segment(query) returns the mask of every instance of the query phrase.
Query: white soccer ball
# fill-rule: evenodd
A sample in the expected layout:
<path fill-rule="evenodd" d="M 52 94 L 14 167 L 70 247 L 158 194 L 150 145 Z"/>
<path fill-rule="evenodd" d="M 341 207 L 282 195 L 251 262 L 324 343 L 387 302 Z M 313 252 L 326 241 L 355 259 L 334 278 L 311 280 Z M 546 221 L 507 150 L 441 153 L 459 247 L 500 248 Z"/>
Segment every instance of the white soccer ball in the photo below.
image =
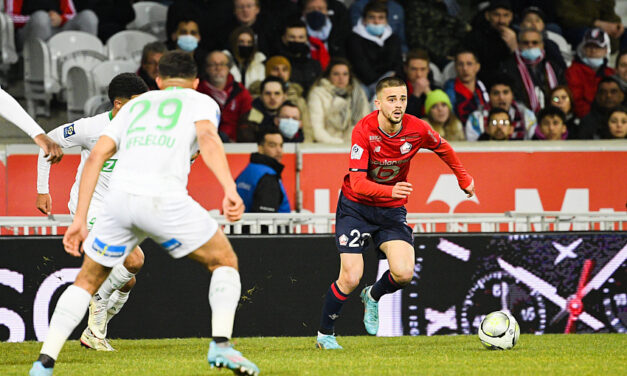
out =
<path fill-rule="evenodd" d="M 520 334 L 520 329 L 516 320 L 511 313 L 503 311 L 496 311 L 487 315 L 482 321 L 478 331 L 478 335 L 480 340 L 485 347 L 489 349 L 496 349 L 505 350 L 513 348 L 518 341 Z"/>

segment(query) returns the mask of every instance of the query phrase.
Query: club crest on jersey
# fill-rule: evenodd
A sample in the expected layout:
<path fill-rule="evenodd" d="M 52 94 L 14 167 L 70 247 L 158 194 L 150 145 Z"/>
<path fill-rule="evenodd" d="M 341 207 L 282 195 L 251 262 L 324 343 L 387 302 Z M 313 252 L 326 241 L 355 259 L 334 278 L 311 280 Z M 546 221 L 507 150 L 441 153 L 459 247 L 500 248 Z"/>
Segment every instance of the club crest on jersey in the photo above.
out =
<path fill-rule="evenodd" d="M 342 246 L 346 246 L 348 242 L 348 237 L 344 234 L 342 234 L 339 238 L 339 244 Z"/>
<path fill-rule="evenodd" d="M 354 144 L 351 149 L 351 159 L 360 160 L 363 153 L 363 148 L 356 144 Z"/>
<path fill-rule="evenodd" d="M 64 130 L 63 128 L 64 138 L 67 138 L 75 134 L 74 122 L 64 128 Z"/>
<path fill-rule="evenodd" d="M 407 154 L 412 149 L 412 145 L 408 142 L 405 142 L 402 146 L 401 144 L 400 150 L 401 154 Z"/>

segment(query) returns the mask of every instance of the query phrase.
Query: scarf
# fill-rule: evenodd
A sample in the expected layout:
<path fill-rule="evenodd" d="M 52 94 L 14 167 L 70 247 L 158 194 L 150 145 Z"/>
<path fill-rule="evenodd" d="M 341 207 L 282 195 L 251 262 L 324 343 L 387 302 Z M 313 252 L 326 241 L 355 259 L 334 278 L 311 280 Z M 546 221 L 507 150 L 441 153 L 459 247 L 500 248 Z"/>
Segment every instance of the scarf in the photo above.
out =
<path fill-rule="evenodd" d="M 323 27 L 319 30 L 314 30 L 310 28 L 307 24 L 304 15 L 301 19 L 306 25 L 307 32 L 310 37 L 314 37 L 322 41 L 326 44 L 326 43 L 328 39 L 332 28 L 332 24 L 329 18 L 330 17 L 326 17 L 326 21 Z"/>
<path fill-rule="evenodd" d="M 481 106 L 485 107 L 489 102 L 489 94 L 484 84 L 480 80 L 476 80 L 474 93 L 464 86 L 460 79 L 456 78 L 454 82 L 454 92 L 463 98 L 456 98 L 456 106 L 455 110 L 462 122 L 465 122 L 470 114 Z M 478 104 L 475 100 L 475 95 L 479 103 Z"/>
<path fill-rule="evenodd" d="M 330 56 L 328 50 L 323 42 L 319 39 L 315 37 L 311 36 L 307 39 L 309 39 L 311 58 L 318 61 L 320 63 L 322 70 L 325 70 L 328 65 L 330 61 Z"/>
<path fill-rule="evenodd" d="M 545 51 L 543 51 L 540 57 L 533 61 L 527 62 L 523 59 L 518 50 L 515 52 L 515 56 L 518 69 L 528 96 L 531 109 L 536 114 L 541 108 L 535 89 L 534 83 L 527 68 L 527 64 L 536 64 L 541 62 L 545 57 Z M 557 79 L 554 71 L 547 59 L 544 62 L 546 76 L 550 89 L 553 89 L 557 84 Z"/>

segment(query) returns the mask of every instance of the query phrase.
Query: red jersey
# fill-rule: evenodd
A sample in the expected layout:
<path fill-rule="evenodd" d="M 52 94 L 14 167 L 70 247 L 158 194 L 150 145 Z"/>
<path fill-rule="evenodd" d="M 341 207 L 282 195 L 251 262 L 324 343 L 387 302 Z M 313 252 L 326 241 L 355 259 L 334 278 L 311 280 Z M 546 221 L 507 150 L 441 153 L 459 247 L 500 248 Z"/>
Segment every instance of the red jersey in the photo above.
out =
<path fill-rule="evenodd" d="M 403 117 L 401 129 L 395 134 L 390 135 L 381 130 L 378 121 L 378 111 L 374 111 L 359 121 L 353 130 L 349 166 L 350 173 L 345 176 L 341 192 L 350 200 L 367 205 L 385 207 L 399 207 L 406 203 L 408 199 L 397 199 L 391 197 L 392 188 L 398 182 L 406 182 L 411 160 L 421 148 L 429 149 L 437 153 L 449 166 L 457 176 L 460 186 L 466 188 L 471 184 L 472 178 L 466 171 L 448 143 L 424 121 L 406 113 Z M 356 188 L 351 185 L 351 174 L 355 185 L 355 178 L 363 178 L 361 172 L 366 172 L 366 180 L 370 183 L 365 187 Z"/>

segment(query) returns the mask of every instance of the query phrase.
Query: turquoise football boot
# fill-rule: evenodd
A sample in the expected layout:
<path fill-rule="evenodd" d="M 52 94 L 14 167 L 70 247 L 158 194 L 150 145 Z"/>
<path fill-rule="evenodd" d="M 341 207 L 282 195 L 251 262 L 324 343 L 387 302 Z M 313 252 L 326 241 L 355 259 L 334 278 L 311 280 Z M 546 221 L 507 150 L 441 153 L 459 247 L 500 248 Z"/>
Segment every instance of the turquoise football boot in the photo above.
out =
<path fill-rule="evenodd" d="M 319 349 L 327 350 L 342 349 L 344 348 L 338 344 L 335 335 L 327 335 L 320 333 L 318 333 L 316 345 Z"/>
<path fill-rule="evenodd" d="M 37 362 L 34 362 L 32 367 L 29 373 L 29 376 L 52 376 L 53 374 L 53 368 L 45 368 L 41 362 L 39 361 L 35 361 Z"/>
<path fill-rule="evenodd" d="M 360 295 L 361 299 L 364 304 L 364 317 L 363 321 L 365 326 L 366 331 L 371 335 L 376 335 L 378 330 L 379 322 L 378 302 L 371 298 L 369 292 L 372 286 L 366 286 L 362 291 Z"/>
<path fill-rule="evenodd" d="M 215 341 L 211 341 L 208 353 L 208 361 L 211 366 L 219 368 L 225 367 L 234 371 L 235 374 L 240 375 L 250 375 L 255 376 L 259 375 L 259 368 L 253 363 L 247 359 L 238 351 L 234 349 L 232 344 L 230 343 L 223 345 L 216 344 Z"/>

